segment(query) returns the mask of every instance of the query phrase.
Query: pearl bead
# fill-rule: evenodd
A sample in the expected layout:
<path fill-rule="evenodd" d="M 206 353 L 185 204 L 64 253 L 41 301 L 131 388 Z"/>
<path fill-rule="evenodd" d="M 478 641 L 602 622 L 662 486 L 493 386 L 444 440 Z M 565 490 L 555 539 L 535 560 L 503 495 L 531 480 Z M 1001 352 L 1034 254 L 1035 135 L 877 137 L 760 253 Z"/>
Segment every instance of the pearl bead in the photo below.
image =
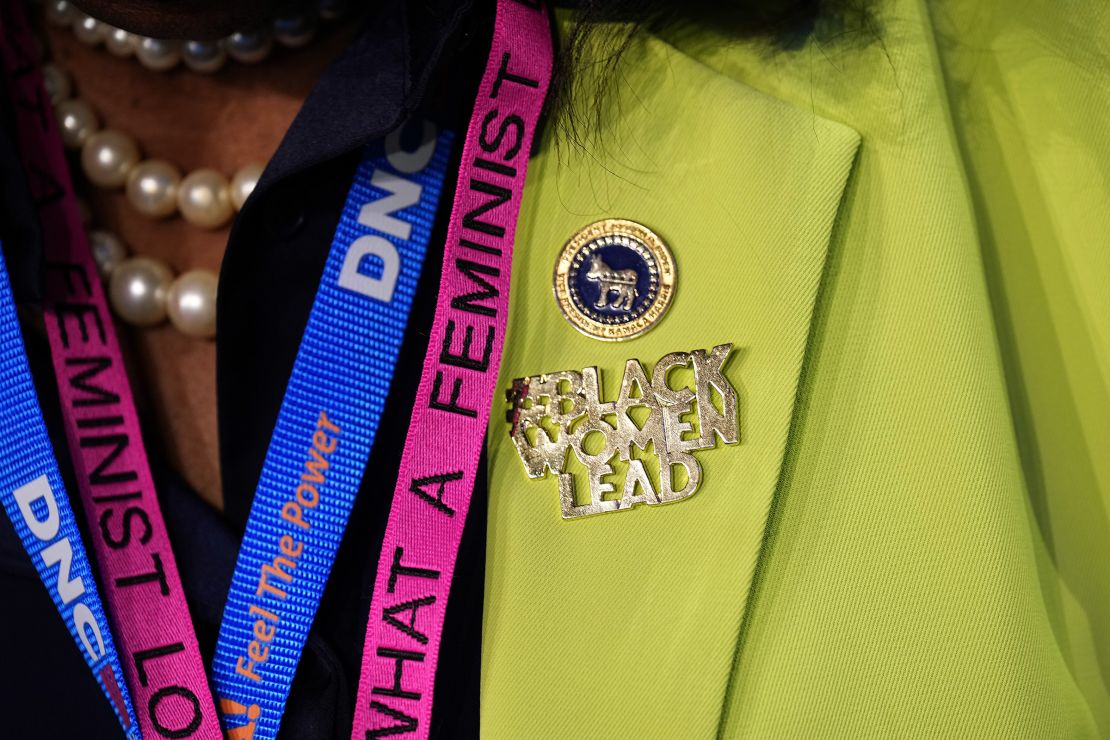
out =
<path fill-rule="evenodd" d="M 89 135 L 82 146 L 81 163 L 87 177 L 96 185 L 106 188 L 118 188 L 125 184 L 131 170 L 139 163 L 140 153 L 134 141 L 127 135 L 116 130 L 106 129 Z"/>
<path fill-rule="evenodd" d="M 274 38 L 281 44 L 289 48 L 299 48 L 309 43 L 315 35 L 317 27 L 317 17 L 312 14 L 299 14 L 277 18 L 274 22 Z"/>
<path fill-rule="evenodd" d="M 162 322 L 166 316 L 166 296 L 173 279 L 170 269 L 160 261 L 145 257 L 134 257 L 120 262 L 111 273 L 109 284 L 109 298 L 114 311 L 124 321 L 137 326 L 152 326 Z"/>
<path fill-rule="evenodd" d="M 69 26 L 73 23 L 77 10 L 66 0 L 52 0 L 46 4 L 46 18 L 53 24 L 57 26 Z"/>
<path fill-rule="evenodd" d="M 203 73 L 213 73 L 220 69 L 225 63 L 227 59 L 227 52 L 219 41 L 189 41 L 184 44 L 182 53 L 185 64 L 192 70 Z"/>
<path fill-rule="evenodd" d="M 44 64 L 41 70 L 45 89 L 52 104 L 56 105 L 70 97 L 72 90 L 70 79 L 63 69 L 54 64 Z"/>
<path fill-rule="evenodd" d="M 119 28 L 110 28 L 105 37 L 105 44 L 107 49 L 114 55 L 121 57 L 127 57 L 135 53 L 139 41 L 139 37 L 129 32 Z"/>
<path fill-rule="evenodd" d="M 62 140 L 66 147 L 72 149 L 79 149 L 99 128 L 99 123 L 96 113 L 88 103 L 80 99 L 67 99 L 57 104 L 55 112 Z"/>
<path fill-rule="evenodd" d="M 163 40 L 146 37 L 141 37 L 137 44 L 135 54 L 142 65 L 154 71 L 166 71 L 177 65 L 181 58 L 181 47 L 179 42 L 170 40 Z"/>
<path fill-rule="evenodd" d="M 95 46 L 103 42 L 109 30 L 107 26 L 94 18 L 83 13 L 76 16 L 72 26 L 74 34 L 81 42 L 91 46 Z"/>
<path fill-rule="evenodd" d="M 272 36 L 268 31 L 262 30 L 244 32 L 237 32 L 227 37 L 223 42 L 230 56 L 237 61 L 246 64 L 252 64 L 260 62 L 268 56 L 272 48 L 273 42 Z"/>
<path fill-rule="evenodd" d="M 151 217 L 160 218 L 174 213 L 177 207 L 177 193 L 181 180 L 180 173 L 173 165 L 162 160 L 150 159 L 140 163 L 133 168 L 127 178 L 126 193 L 129 201 L 139 212 Z"/>
<path fill-rule="evenodd" d="M 250 163 L 239 169 L 232 178 L 230 189 L 230 196 L 233 206 L 237 211 L 242 209 L 243 205 L 255 188 L 264 168 L 261 163 Z"/>
<path fill-rule="evenodd" d="M 216 275 L 210 271 L 197 269 L 182 273 L 172 284 L 166 297 L 166 310 L 172 324 L 182 333 L 192 337 L 203 338 L 212 338 L 216 331 L 216 295 L 218 280 Z"/>
<path fill-rule="evenodd" d="M 94 230 L 88 233 L 90 250 L 102 278 L 107 278 L 121 262 L 127 258 L 127 251 L 122 241 L 114 233 L 104 230 Z"/>
<path fill-rule="evenodd" d="M 215 170 L 203 168 L 189 173 L 182 181 L 178 190 L 178 207 L 183 217 L 192 224 L 207 228 L 216 228 L 225 224 L 233 214 L 228 182 L 224 176 Z"/>

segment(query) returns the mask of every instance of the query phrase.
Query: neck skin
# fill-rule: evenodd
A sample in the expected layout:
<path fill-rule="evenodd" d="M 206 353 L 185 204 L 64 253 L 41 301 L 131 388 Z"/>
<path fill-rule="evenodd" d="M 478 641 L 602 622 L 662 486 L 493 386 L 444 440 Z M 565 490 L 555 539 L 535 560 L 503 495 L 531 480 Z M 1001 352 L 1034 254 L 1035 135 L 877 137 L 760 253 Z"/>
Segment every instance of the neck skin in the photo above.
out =
<path fill-rule="evenodd" d="M 169 160 L 185 174 L 200 167 L 213 167 L 229 177 L 244 164 L 269 160 L 308 92 L 331 60 L 349 43 L 357 24 L 346 22 L 326 31 L 306 48 L 290 51 L 278 49 L 260 65 L 248 66 L 232 62 L 214 75 L 202 75 L 179 68 L 171 73 L 152 72 L 133 59 L 117 59 L 102 47 L 91 48 L 78 41 L 68 29 L 48 28 L 52 59 L 70 75 L 78 94 L 98 111 L 102 127 L 123 130 L 137 140 L 144 157 Z M 167 324 L 153 329 L 136 329 L 116 321 L 122 344 L 129 356 L 131 381 L 142 413 L 149 419 L 158 438 L 150 441 L 206 502 L 222 510 L 216 416 L 215 342 L 187 338 Z M 91 206 L 94 228 L 107 228 L 121 237 L 132 254 L 162 258 L 177 274 L 196 267 L 218 271 L 230 229 L 203 230 L 175 216 L 156 222 L 132 209 L 122 192 L 110 192 L 90 187 L 76 171 L 77 189 Z"/>

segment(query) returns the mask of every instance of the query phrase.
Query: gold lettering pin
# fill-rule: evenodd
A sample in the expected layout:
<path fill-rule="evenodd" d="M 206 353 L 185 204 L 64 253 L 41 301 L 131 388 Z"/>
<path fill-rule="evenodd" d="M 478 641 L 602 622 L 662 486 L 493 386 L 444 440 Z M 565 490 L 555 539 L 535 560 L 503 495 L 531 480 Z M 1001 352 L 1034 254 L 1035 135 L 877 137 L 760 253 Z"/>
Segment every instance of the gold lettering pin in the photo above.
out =
<path fill-rule="evenodd" d="M 506 395 L 511 407 L 507 413 L 511 438 L 531 479 L 545 478 L 549 471 L 557 477 L 563 517 L 568 519 L 602 513 L 627 510 L 638 504 L 655 505 L 685 500 L 693 495 L 701 484 L 702 468 L 694 452 L 715 447 L 718 439 L 729 445 L 739 442 L 737 393 L 723 371 L 733 346 L 724 343 L 710 350 L 670 353 L 659 360 L 649 377 L 639 360 L 628 359 L 617 400 L 603 403 L 598 368 L 550 373 L 515 380 Z M 585 470 L 590 498 L 580 503 L 574 473 L 568 469 L 568 449 Z M 678 368 L 693 368 L 693 386 L 672 387 L 668 378 Z M 624 472 L 623 484 L 618 491 L 613 481 L 620 478 L 614 464 Z"/>

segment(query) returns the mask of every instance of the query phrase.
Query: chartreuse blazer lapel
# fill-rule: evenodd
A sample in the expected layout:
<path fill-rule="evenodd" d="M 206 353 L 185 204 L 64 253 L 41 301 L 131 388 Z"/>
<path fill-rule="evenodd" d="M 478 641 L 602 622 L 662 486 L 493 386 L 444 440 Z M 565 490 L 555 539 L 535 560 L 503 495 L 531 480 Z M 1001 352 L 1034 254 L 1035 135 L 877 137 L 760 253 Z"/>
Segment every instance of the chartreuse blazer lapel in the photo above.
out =
<path fill-rule="evenodd" d="M 733 345 L 723 372 L 737 396 L 739 443 L 695 452 L 703 473 L 696 494 L 672 504 L 639 506 L 585 518 L 563 519 L 556 476 L 531 480 L 510 437 L 509 404 L 495 406 L 488 431 L 490 500 L 482 678 L 482 728 L 489 737 L 707 737 L 716 732 L 751 583 L 789 438 L 799 383 L 832 232 L 861 138 L 852 129 L 756 91 L 714 72 L 655 38 L 633 44 L 615 75 L 603 84 L 600 126 L 563 139 L 551 124 L 529 171 L 513 264 L 510 318 L 499 385 L 510 395 L 514 379 L 597 367 L 602 402 L 617 398 L 628 359 L 639 360 L 650 379 L 656 363 L 667 354 Z M 623 342 L 604 342 L 581 334 L 564 317 L 553 294 L 553 270 L 563 244 L 584 225 L 606 218 L 630 219 L 653 229 L 670 247 L 676 265 L 675 299 L 664 317 L 645 335 Z M 580 498 L 590 498 L 584 471 L 570 451 L 566 455 Z M 620 499 L 628 464 L 616 456 L 610 481 Z M 670 373 L 670 386 L 695 385 L 689 367 Z M 641 454 L 651 475 L 658 476 L 658 450 Z M 579 121 L 594 127 L 594 111 L 580 108 Z"/>

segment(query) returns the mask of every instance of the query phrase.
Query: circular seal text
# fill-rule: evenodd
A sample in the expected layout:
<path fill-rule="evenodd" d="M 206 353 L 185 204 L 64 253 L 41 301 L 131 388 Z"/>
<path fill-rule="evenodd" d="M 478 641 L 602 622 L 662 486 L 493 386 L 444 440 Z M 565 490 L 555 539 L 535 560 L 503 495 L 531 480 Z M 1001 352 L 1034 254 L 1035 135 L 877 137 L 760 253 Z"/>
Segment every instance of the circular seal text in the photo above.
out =
<path fill-rule="evenodd" d="M 571 237 L 560 253 L 554 272 L 554 295 L 561 312 L 574 327 L 588 336 L 607 341 L 620 341 L 639 336 L 658 323 L 671 304 L 675 286 L 675 268 L 673 256 L 661 238 L 648 228 L 636 222 L 620 219 L 606 219 L 588 225 Z"/>

